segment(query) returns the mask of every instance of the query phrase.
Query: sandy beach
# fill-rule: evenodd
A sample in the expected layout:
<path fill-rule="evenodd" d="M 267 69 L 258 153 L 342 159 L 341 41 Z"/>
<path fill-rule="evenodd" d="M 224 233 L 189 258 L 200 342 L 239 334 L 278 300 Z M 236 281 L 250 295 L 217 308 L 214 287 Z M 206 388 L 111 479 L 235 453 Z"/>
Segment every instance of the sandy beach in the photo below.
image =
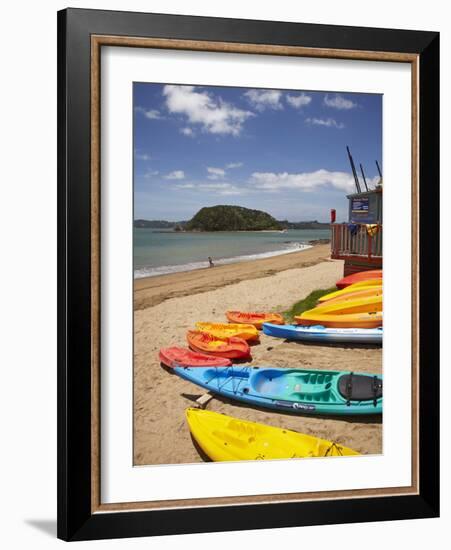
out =
<path fill-rule="evenodd" d="M 246 280 L 264 277 L 293 268 L 307 267 L 328 259 L 330 255 L 330 244 L 321 244 L 302 251 L 273 257 L 250 261 L 219 266 L 209 270 L 206 263 L 206 268 L 197 270 L 150 277 L 134 280 L 134 311 L 154 306 L 168 299 L 183 296 L 214 290 L 220 287 Z"/>
<path fill-rule="evenodd" d="M 330 245 L 317 245 L 310 249 L 286 255 L 182 273 L 135 280 L 134 391 L 134 464 L 139 465 L 202 462 L 202 458 L 194 446 L 183 413 L 205 391 L 162 368 L 159 363 L 158 352 L 161 347 L 173 345 L 186 346 L 185 332 L 198 321 L 227 322 L 224 313 L 227 309 L 284 311 L 316 289 L 332 287 L 343 274 L 343 262 L 329 260 Z M 382 452 L 382 422 L 379 416 L 356 419 L 284 414 L 262 409 L 253 408 L 215 396 L 207 405 L 208 409 L 245 419 L 283 427 L 338 442 L 365 454 L 376 454 Z M 381 348 L 346 346 L 325 346 L 288 342 L 261 334 L 260 344 L 252 347 L 253 364 L 287 367 L 350 370 L 357 372 L 382 373 L 382 352 Z"/>

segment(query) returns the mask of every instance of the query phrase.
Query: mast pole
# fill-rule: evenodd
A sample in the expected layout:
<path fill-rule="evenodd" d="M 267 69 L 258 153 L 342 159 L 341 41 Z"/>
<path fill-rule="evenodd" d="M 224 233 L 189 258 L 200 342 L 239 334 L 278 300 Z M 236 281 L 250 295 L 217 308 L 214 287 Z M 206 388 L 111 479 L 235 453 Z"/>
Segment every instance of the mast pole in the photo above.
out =
<path fill-rule="evenodd" d="M 363 168 L 362 164 L 360 162 L 360 168 L 362 175 L 365 187 L 367 192 L 369 191 L 366 179 Z"/>
<path fill-rule="evenodd" d="M 355 167 L 353 159 L 348 146 L 346 146 L 348 156 L 353 174 L 356 187 L 358 193 L 359 193 L 363 192 L 361 190 L 359 181 Z"/>

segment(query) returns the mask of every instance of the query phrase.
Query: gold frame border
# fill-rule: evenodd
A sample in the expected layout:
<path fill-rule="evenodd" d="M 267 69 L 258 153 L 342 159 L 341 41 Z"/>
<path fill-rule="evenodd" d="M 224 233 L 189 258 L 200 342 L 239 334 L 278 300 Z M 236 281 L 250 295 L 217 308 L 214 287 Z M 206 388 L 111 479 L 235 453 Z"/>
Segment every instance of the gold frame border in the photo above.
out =
<path fill-rule="evenodd" d="M 419 330 L 418 322 L 419 318 L 419 148 L 419 55 L 404 53 L 330 49 L 204 41 L 100 35 L 91 35 L 91 243 L 91 513 L 104 513 L 121 511 L 166 509 L 290 502 L 303 502 L 321 500 L 354 499 L 372 497 L 381 497 L 419 494 Z M 130 47 L 271 55 L 410 63 L 412 71 L 411 87 L 412 101 L 411 121 L 412 125 L 411 145 L 412 155 L 412 364 L 412 477 L 411 486 L 386 488 L 241 496 L 237 497 L 223 497 L 102 504 L 100 498 L 100 180 L 100 54 L 102 46 Z"/>

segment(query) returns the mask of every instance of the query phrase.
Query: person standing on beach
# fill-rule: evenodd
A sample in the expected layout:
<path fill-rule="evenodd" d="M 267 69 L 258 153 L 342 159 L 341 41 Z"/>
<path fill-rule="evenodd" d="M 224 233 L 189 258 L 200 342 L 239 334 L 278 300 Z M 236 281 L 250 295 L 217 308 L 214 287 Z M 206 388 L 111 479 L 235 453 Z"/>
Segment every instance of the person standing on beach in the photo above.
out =
<path fill-rule="evenodd" d="M 208 257 L 209 265 L 210 268 L 213 268 L 214 266 L 214 264 L 211 257 Z"/>

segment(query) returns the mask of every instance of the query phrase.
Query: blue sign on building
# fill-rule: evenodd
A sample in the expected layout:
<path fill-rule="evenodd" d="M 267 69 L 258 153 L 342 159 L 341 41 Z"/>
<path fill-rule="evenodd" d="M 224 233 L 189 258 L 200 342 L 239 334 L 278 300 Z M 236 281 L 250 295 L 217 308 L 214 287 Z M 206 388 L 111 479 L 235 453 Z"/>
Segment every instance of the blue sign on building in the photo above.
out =
<path fill-rule="evenodd" d="M 349 203 L 349 222 L 365 224 L 382 223 L 382 192 L 370 191 L 365 193 L 350 195 L 348 195 Z"/>
<path fill-rule="evenodd" d="M 362 197 L 360 198 L 353 198 L 352 201 L 352 205 L 351 207 L 352 213 L 360 213 L 367 214 L 369 210 L 369 201 L 368 197 Z"/>

